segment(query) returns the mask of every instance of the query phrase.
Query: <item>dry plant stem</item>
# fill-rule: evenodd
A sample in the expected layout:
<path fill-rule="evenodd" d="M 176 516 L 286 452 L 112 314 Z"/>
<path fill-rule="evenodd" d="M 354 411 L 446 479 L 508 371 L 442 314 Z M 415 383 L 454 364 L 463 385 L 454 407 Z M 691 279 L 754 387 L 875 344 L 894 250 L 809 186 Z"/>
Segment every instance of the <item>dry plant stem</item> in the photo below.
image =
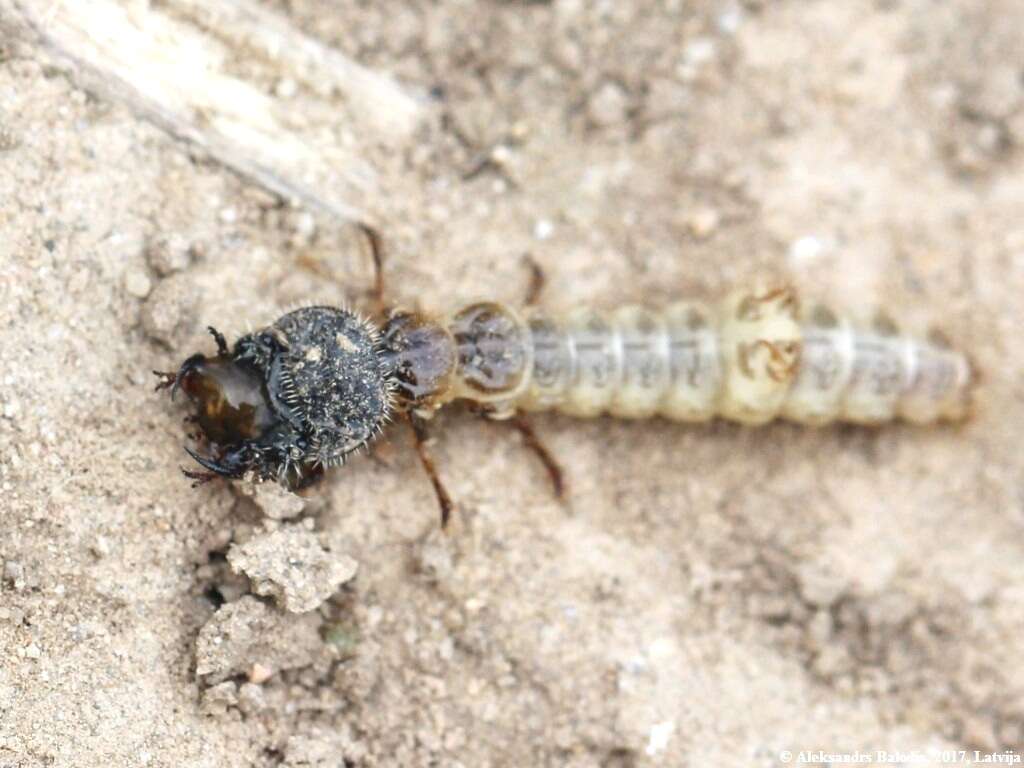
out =
<path fill-rule="evenodd" d="M 391 78 L 362 66 L 292 27 L 287 20 L 249 0 L 218 0 L 215 4 L 205 0 L 165 0 L 164 6 L 188 18 L 198 27 L 240 51 L 255 51 L 275 64 L 276 68 L 316 93 L 332 92 L 343 102 L 347 117 L 374 134 L 374 141 L 392 145 L 405 141 L 413 133 L 423 116 L 423 106 Z"/>
<path fill-rule="evenodd" d="M 174 0 L 158 8 L 112 0 L 33 2 L 29 0 L 0 0 L 0 29 L 45 51 L 84 88 L 106 99 L 122 103 L 178 138 L 192 143 L 235 172 L 285 199 L 351 222 L 369 222 L 374 217 L 359 203 L 376 189 L 377 177 L 359 149 L 371 144 L 402 145 L 419 119 L 421 106 L 394 81 L 366 69 L 301 34 L 278 17 L 244 0 L 225 0 L 212 9 L 188 0 Z M 337 118 L 333 126 L 316 119 L 292 120 L 293 104 L 237 73 L 258 69 L 269 62 L 326 103 Z M 355 142 L 340 139 L 337 123 L 343 125 Z"/>

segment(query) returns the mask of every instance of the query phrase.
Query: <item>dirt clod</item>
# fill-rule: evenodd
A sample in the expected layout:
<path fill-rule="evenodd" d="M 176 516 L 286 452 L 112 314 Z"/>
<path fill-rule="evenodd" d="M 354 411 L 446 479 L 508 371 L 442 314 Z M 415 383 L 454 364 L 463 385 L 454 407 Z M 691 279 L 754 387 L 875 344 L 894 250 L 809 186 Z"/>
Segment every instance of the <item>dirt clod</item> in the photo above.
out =
<path fill-rule="evenodd" d="M 172 348 L 188 335 L 197 325 L 199 298 L 193 285 L 188 281 L 180 277 L 170 277 L 160 282 L 144 302 L 141 313 L 142 327 L 150 338 Z"/>
<path fill-rule="evenodd" d="M 217 717 L 224 716 L 229 708 L 235 706 L 238 702 L 238 688 L 233 681 L 226 681 L 206 688 L 202 694 L 201 710 L 205 715 Z"/>
<path fill-rule="evenodd" d="M 237 495 L 251 500 L 265 516 L 273 520 L 289 520 L 299 516 L 307 509 L 307 501 L 301 497 L 285 489 L 277 483 L 257 483 L 240 482 L 233 485 L 232 490 Z"/>
<path fill-rule="evenodd" d="M 212 685 L 234 675 L 246 674 L 257 664 L 274 674 L 284 670 L 309 665 L 323 648 L 319 633 L 320 618 L 316 615 L 291 616 L 268 606 L 256 598 L 247 596 L 222 606 L 200 631 L 196 644 L 196 674 Z"/>
<path fill-rule="evenodd" d="M 347 555 L 325 551 L 316 535 L 299 526 L 292 525 L 258 534 L 245 543 L 233 546 L 228 552 L 227 557 L 233 569 L 248 576 L 255 594 L 273 597 L 281 608 L 293 613 L 303 613 L 316 609 L 337 590 L 339 586 L 354 577 L 358 567 L 357 562 Z"/>
<path fill-rule="evenodd" d="M 146 250 L 146 256 L 149 266 L 159 275 L 164 277 L 183 270 L 189 266 L 192 260 L 192 246 L 185 238 L 174 232 L 160 234 L 151 240 Z"/>

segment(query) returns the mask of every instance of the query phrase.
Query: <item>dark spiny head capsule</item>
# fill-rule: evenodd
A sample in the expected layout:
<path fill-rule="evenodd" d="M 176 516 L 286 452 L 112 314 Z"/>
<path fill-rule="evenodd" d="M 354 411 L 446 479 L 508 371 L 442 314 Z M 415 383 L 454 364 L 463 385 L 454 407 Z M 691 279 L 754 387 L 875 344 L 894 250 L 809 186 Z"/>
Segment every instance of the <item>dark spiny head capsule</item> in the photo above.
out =
<path fill-rule="evenodd" d="M 222 335 L 211 329 L 218 346 L 218 356 L 192 355 L 174 375 L 163 374 L 161 387 L 181 388 L 196 406 L 195 420 L 209 444 L 208 457 L 185 448 L 209 473 L 187 473 L 200 481 L 217 476 L 239 478 L 251 473 L 257 480 L 274 479 L 294 489 L 313 483 L 325 468 L 342 463 L 345 457 L 379 432 L 390 411 L 394 384 L 390 367 L 385 364 L 376 328 L 352 313 L 332 307 L 309 307 L 288 313 L 266 328 L 239 338 L 230 351 Z"/>

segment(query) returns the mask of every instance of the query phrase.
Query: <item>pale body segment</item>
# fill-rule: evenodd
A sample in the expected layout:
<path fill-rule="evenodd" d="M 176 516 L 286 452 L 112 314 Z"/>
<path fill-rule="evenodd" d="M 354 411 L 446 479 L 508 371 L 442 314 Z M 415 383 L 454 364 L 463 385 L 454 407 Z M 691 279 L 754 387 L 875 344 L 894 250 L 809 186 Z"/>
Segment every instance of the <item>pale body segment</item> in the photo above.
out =
<path fill-rule="evenodd" d="M 384 329 L 397 363 L 399 405 L 426 417 L 445 403 L 459 399 L 476 403 L 497 419 L 522 411 L 556 411 L 579 417 L 663 418 L 683 422 L 701 422 L 717 417 L 755 426 L 779 418 L 810 425 L 844 422 L 873 425 L 898 419 L 920 424 L 964 419 L 969 411 L 972 374 L 968 360 L 934 333 L 921 338 L 904 335 L 890 318 L 879 313 L 857 324 L 821 304 L 801 305 L 792 289 L 734 291 L 716 305 L 682 301 L 657 310 L 631 305 L 606 313 L 584 308 L 557 315 L 535 308 L 522 312 L 496 302 L 476 302 L 436 321 L 411 313 L 394 313 Z"/>

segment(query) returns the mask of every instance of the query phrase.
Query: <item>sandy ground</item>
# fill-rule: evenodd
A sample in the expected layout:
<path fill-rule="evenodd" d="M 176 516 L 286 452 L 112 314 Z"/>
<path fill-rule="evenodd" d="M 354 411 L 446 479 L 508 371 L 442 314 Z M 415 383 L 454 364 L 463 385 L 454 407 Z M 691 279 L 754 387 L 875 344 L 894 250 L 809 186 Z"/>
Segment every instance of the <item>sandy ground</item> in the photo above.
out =
<path fill-rule="evenodd" d="M 521 256 L 529 252 L 549 274 L 543 302 L 552 307 L 712 296 L 759 273 L 779 274 L 856 312 L 880 302 L 911 323 L 937 321 L 984 371 L 978 416 L 964 428 L 819 429 L 535 419 L 571 479 L 570 503 L 555 503 L 540 467 L 511 431 L 454 408 L 436 420 L 434 452 L 460 511 L 449 534 L 438 533 L 435 501 L 405 433 L 396 429 L 375 456 L 353 460 L 304 505 L 218 483 L 193 491 L 182 476 L 183 409 L 153 394 L 151 375 L 212 344 L 203 327 L 213 322 L 231 336 L 297 302 L 361 302 L 371 281 L 367 253 L 343 224 L 290 207 L 113 103 L 87 94 L 31 47 L 0 39 L 0 766 L 597 766 L 776 765 L 782 750 L 1024 750 L 1024 461 L 1019 450 L 1024 349 L 1024 6 L 1016 0 L 582 2 L 340 2 L 285 0 L 267 5 L 310 35 L 429 99 L 428 119 L 399 151 L 366 149 L 381 188 L 365 200 L 386 239 L 389 298 L 439 309 L 475 295 L 520 301 L 529 280 Z M 272 568 L 282 553 L 303 563 L 291 577 Z"/>

